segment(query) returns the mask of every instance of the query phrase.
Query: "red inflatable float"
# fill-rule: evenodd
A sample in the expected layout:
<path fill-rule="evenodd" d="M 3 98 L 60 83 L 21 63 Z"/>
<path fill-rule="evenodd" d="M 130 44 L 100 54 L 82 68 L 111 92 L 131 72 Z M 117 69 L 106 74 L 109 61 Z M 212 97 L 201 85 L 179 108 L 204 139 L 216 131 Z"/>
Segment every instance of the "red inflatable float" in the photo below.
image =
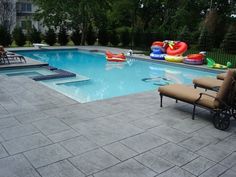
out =
<path fill-rule="evenodd" d="M 185 51 L 186 53 L 187 48 L 187 44 L 184 42 L 174 42 L 174 45 L 170 46 L 170 45 L 167 47 L 166 52 L 168 55 L 172 55 L 174 56 L 178 55 L 182 55 Z"/>
<path fill-rule="evenodd" d="M 189 54 L 191 55 L 187 55 L 188 60 L 189 59 L 202 60 L 204 59 L 204 55 L 202 54 Z"/>
<path fill-rule="evenodd" d="M 120 62 L 122 62 L 126 61 L 126 58 L 124 54 L 123 53 L 117 54 L 113 54 L 112 52 L 108 51 L 106 51 L 106 57 L 107 61 Z"/>
<path fill-rule="evenodd" d="M 184 59 L 184 63 L 186 64 L 199 65 L 200 65 L 204 63 L 204 55 L 202 54 L 189 54 L 191 55 L 186 55 L 188 56 Z"/>

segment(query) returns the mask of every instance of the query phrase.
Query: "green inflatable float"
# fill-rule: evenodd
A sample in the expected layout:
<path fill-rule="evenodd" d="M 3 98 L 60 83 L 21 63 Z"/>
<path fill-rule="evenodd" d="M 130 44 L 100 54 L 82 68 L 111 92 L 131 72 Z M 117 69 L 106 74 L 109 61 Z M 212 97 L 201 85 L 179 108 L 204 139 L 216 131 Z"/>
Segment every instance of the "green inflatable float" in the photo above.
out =
<path fill-rule="evenodd" d="M 211 58 L 207 58 L 207 66 L 210 68 L 225 69 L 232 67 L 232 66 L 231 62 L 227 62 L 227 64 L 226 65 L 222 65 L 217 63 L 212 59 Z"/>

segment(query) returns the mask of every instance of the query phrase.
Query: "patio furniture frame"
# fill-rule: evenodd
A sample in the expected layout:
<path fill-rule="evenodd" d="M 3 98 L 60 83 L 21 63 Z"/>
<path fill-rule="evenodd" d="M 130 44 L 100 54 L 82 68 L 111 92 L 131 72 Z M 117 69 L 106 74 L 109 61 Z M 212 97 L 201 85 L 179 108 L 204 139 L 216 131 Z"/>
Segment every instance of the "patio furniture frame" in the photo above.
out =
<path fill-rule="evenodd" d="M 225 100 L 220 99 L 215 96 L 211 95 L 206 92 L 199 92 L 199 97 L 193 102 L 178 98 L 164 93 L 159 89 L 160 95 L 160 107 L 163 107 L 163 96 L 164 96 L 175 99 L 177 103 L 178 99 L 179 100 L 193 105 L 192 118 L 193 120 L 195 116 L 196 105 L 197 106 L 206 109 L 210 111 L 214 114 L 213 117 L 213 123 L 216 128 L 222 130 L 227 130 L 230 124 L 230 118 L 232 117 L 236 118 L 236 86 L 235 73 L 233 73 L 233 76 L 229 85 L 228 92 L 227 92 Z M 219 102 L 219 106 L 213 109 L 209 107 L 205 106 L 198 102 L 202 99 L 203 96 L 212 98 L 213 99 Z M 165 86 L 162 88 L 165 89 Z"/>

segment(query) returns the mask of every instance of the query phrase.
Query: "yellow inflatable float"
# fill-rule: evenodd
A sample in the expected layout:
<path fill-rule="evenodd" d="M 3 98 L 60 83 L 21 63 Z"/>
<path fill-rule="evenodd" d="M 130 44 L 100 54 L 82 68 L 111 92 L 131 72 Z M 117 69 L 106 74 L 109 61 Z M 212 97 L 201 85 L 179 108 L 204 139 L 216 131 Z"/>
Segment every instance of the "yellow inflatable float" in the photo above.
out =
<path fill-rule="evenodd" d="M 183 58 L 184 60 L 183 56 L 178 56 L 166 55 L 165 58 L 166 61 L 173 62 L 183 62 Z"/>

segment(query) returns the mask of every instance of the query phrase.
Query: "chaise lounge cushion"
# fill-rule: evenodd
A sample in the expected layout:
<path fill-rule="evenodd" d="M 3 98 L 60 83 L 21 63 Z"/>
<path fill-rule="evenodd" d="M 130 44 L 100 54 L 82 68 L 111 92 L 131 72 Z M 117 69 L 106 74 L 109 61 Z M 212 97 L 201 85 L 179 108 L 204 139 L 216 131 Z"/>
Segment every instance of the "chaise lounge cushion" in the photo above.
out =
<path fill-rule="evenodd" d="M 222 73 L 217 75 L 217 79 L 222 80 L 224 80 L 225 76 L 226 78 L 226 73 Z"/>
<path fill-rule="evenodd" d="M 193 79 L 193 84 L 197 86 L 198 87 L 200 87 L 208 89 L 214 89 L 214 87 L 220 87 L 222 85 L 223 81 L 224 80 L 219 80 L 214 78 L 206 77 L 202 77 L 204 78 L 199 78 Z"/>
<path fill-rule="evenodd" d="M 219 91 L 216 96 L 217 100 L 216 98 L 214 105 L 215 104 L 216 107 L 219 107 L 220 105 L 220 103 L 217 99 L 224 101 L 228 100 L 227 99 L 227 95 L 229 92 L 229 90 L 231 86 L 232 80 L 234 76 L 234 71 L 232 70 L 228 70 L 227 74 L 221 86 Z"/>
<path fill-rule="evenodd" d="M 193 104 L 194 104 L 197 99 L 199 98 L 200 94 L 202 91 L 192 88 L 194 87 L 178 84 L 172 84 L 170 85 L 159 87 L 158 92 L 159 90 L 160 94 L 186 102 Z M 214 96 L 212 97 L 208 97 L 210 96 L 203 95 L 199 101 L 198 100 L 197 104 L 213 109 L 216 108 L 214 102 L 215 99 L 213 97 L 217 95 L 215 94 L 217 93 L 211 93 L 210 95 Z"/>

